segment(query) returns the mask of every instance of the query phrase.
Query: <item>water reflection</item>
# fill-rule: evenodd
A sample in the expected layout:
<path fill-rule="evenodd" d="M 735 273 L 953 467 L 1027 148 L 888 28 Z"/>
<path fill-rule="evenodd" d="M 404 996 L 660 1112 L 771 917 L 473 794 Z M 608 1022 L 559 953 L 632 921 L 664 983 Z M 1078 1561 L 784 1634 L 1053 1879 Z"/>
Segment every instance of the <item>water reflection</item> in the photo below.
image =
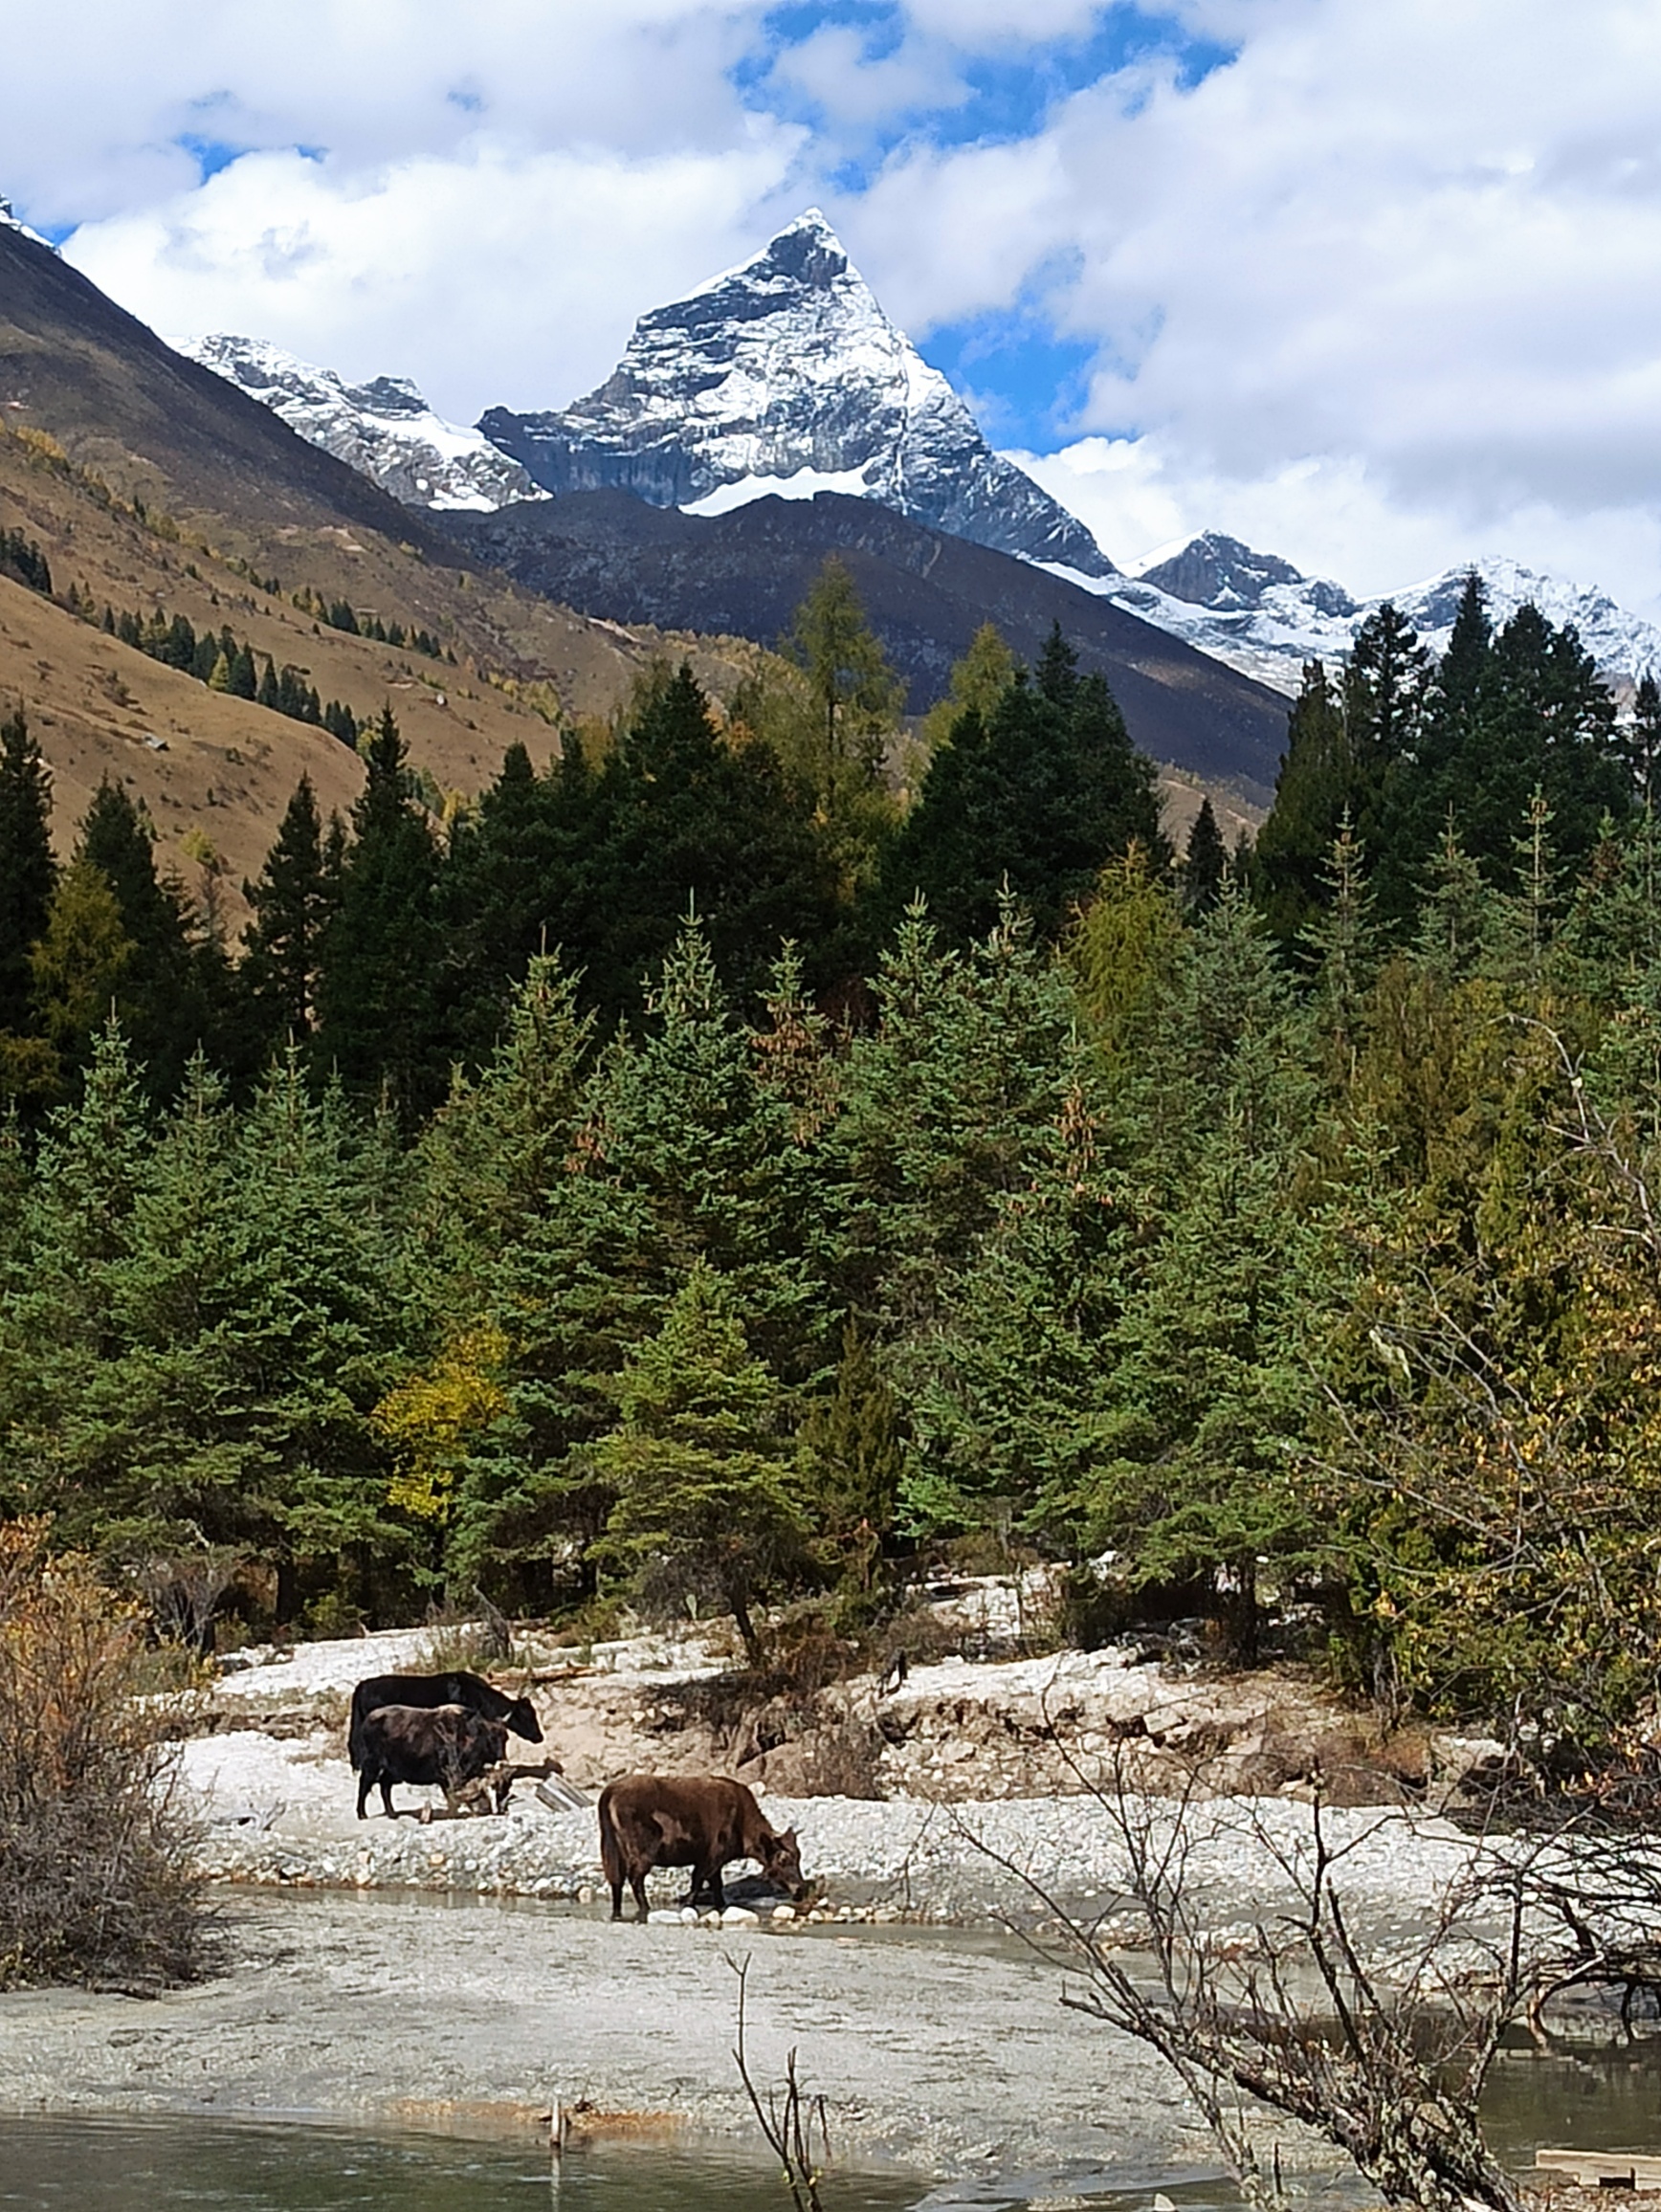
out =
<path fill-rule="evenodd" d="M 770 2170 L 752 2161 L 711 2155 L 609 2150 L 568 2157 L 556 2176 L 545 2150 L 534 2144 L 477 2143 L 416 2135 L 362 2135 L 296 2125 L 235 2124 L 167 2117 L 151 2119 L 0 2118 L 0 2206 L 8 2212 L 452 2212 L 546 2207 L 548 2212 L 780 2212 L 789 2201 Z M 900 2212 L 920 2195 L 917 2183 L 884 2177 L 840 2176 L 835 2183 L 835 2212 Z"/>

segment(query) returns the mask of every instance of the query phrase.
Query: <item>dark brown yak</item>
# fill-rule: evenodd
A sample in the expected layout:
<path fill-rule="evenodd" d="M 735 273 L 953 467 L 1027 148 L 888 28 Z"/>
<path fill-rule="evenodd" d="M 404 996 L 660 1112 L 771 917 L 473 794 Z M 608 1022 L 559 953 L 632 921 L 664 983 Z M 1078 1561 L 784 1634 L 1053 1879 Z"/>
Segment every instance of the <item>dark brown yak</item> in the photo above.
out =
<path fill-rule="evenodd" d="M 466 1707 L 454 1704 L 432 1708 L 385 1705 L 364 1715 L 360 1736 L 357 1816 L 363 1820 L 370 1788 L 379 1786 L 387 1818 L 396 1818 L 390 1793 L 393 1783 L 438 1784 L 451 1796 L 504 1759 L 507 1724 L 487 1720 Z"/>
<path fill-rule="evenodd" d="M 645 1877 L 655 1867 L 691 1867 L 693 1897 L 724 1907 L 721 1869 L 730 1861 L 750 1857 L 759 1864 L 765 1878 L 797 1898 L 806 1891 L 795 1830 L 774 1831 L 746 1786 L 722 1777 L 661 1777 L 642 1774 L 625 1777 L 606 1786 L 598 1805 L 601 1861 L 612 1899 L 612 1920 L 621 1919 L 624 1883 L 632 1891 L 640 1922 L 648 1917 Z"/>

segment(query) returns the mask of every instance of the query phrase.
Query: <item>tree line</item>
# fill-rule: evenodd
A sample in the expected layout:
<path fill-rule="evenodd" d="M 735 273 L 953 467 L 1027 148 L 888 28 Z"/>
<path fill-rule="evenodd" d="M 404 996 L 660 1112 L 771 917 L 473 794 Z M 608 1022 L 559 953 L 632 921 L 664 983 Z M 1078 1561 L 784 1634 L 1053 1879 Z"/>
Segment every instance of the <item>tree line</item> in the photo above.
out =
<path fill-rule="evenodd" d="M 1655 1632 L 1652 1371 L 1661 1239 L 1650 1213 L 1661 1065 L 1661 939 L 1655 824 L 1634 762 L 1645 741 L 1575 686 L 1577 643 L 1536 622 L 1486 636 L 1462 742 L 1537 764 L 1502 850 L 1482 781 L 1449 769 L 1419 830 L 1359 827 L 1410 823 L 1413 771 L 1456 757 L 1449 692 L 1461 668 L 1364 631 L 1349 670 L 1307 681 L 1258 852 L 1228 858 L 1204 814 L 1180 870 L 1159 842 L 1149 772 L 1059 639 L 1025 676 L 981 640 L 952 723 L 901 819 L 876 709 L 862 738 L 853 677 L 827 708 L 806 656 L 789 694 L 733 700 L 723 728 L 686 670 L 646 683 L 602 760 L 573 746 L 543 776 L 520 754 L 445 838 L 410 798 L 395 722 L 381 719 L 350 826 L 327 828 L 299 793 L 259 881 L 242 959 L 220 952 L 227 1028 L 163 1034 L 157 947 L 185 925 L 121 794 L 101 794 L 63 872 L 38 852 L 31 910 L 4 869 L 8 1051 L 45 1044 L 79 1072 L 55 1102 L 14 1118 L 0 1167 L 0 1511 L 42 1513 L 117 1563 L 215 1547 L 268 1563 L 280 1618 L 391 1617 L 445 1587 L 536 1608 L 620 1590 L 657 1606 L 720 1604 L 755 1648 L 766 1602 L 814 1592 L 846 1623 L 887 1605 L 919 1552 L 1071 1561 L 1079 1631 L 1102 1635 L 1149 1611 L 1207 1617 L 1237 1658 L 1256 1656 L 1268 1623 L 1300 1622 L 1346 1681 L 1438 1712 L 1524 1711 L 1565 1759 L 1637 1746 Z M 71 1028 L 66 890 L 78 874 L 114 934 L 117 1019 L 89 991 Z M 1326 839 L 1300 918 L 1275 903 L 1300 794 L 1321 791 Z M 0 838 L 12 839 L 32 749 L 15 717 L 0 748 Z M 1328 782 L 1303 773 L 1322 686 Z M 1375 670 L 1387 641 L 1413 719 Z"/>

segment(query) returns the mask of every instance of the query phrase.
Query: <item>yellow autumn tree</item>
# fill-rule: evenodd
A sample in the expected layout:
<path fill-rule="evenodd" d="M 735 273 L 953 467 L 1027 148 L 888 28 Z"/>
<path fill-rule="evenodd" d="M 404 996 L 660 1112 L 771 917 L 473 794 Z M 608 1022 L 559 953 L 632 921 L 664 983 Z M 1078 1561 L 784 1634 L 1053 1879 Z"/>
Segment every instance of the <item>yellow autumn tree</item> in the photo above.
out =
<path fill-rule="evenodd" d="M 421 1519 L 441 1523 L 449 1517 L 454 1493 L 474 1439 L 502 1413 L 507 1402 L 499 1378 L 508 1352 L 507 1338 L 497 1325 L 485 1319 L 453 1335 L 427 1367 L 406 1378 L 382 1398 L 370 1418 L 395 1452 L 399 1467 L 388 1488 L 388 1503 Z"/>

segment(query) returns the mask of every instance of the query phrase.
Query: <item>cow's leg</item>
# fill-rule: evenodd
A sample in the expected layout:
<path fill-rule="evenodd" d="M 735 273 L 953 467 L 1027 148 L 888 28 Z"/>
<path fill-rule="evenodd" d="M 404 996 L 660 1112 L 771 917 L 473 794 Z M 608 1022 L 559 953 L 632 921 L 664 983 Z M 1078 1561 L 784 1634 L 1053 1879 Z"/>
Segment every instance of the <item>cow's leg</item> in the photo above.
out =
<path fill-rule="evenodd" d="M 624 1885 L 622 1879 L 610 1884 L 610 1890 L 612 1908 L 610 1916 L 613 1921 L 620 1921 L 622 1917 L 622 1899 Z"/>
<path fill-rule="evenodd" d="M 712 1908 L 720 1912 L 726 1908 L 721 1875 L 722 1869 L 720 1861 L 714 1861 L 699 1867 L 695 1877 L 695 1895 L 706 1896 Z"/>
<path fill-rule="evenodd" d="M 649 1913 L 645 1876 L 645 1869 L 630 1873 L 630 1884 L 636 1905 L 636 1918 L 638 1924 L 648 1921 Z"/>
<path fill-rule="evenodd" d="M 379 1783 L 386 1817 L 390 1821 L 398 1817 L 393 1806 L 390 1792 L 391 1782 L 389 1778 L 383 1776 Z"/>
<path fill-rule="evenodd" d="M 366 1817 L 365 1806 L 367 1795 L 373 1781 L 373 1771 L 366 1762 L 360 1772 L 360 1778 L 357 1803 L 357 1816 L 361 1821 Z"/>

